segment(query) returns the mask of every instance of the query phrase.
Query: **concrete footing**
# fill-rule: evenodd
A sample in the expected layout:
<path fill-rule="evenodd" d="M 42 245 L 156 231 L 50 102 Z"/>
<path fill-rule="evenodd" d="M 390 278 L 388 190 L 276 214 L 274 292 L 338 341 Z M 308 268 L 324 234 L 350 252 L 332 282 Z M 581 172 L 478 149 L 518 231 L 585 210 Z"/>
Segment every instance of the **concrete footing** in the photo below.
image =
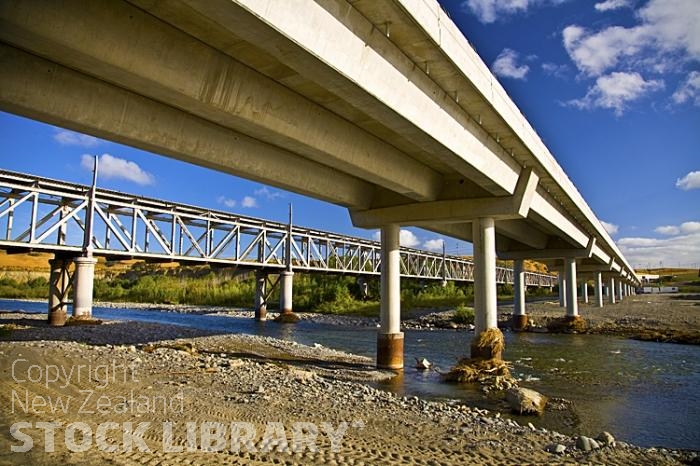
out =
<path fill-rule="evenodd" d="M 525 314 L 513 314 L 512 319 L 511 326 L 513 331 L 521 331 L 527 328 L 529 323 L 528 316 Z"/>
<path fill-rule="evenodd" d="M 404 365 L 404 360 L 403 356 L 404 350 L 404 334 L 401 332 L 398 333 L 386 334 L 379 333 L 377 337 L 377 367 L 384 369 L 392 369 L 394 370 L 403 369 Z"/>
<path fill-rule="evenodd" d="M 70 285 L 70 278 L 68 270 L 70 265 L 71 260 L 64 258 L 55 258 L 50 260 L 49 259 L 50 269 L 49 298 L 48 303 L 48 321 L 50 326 L 61 326 L 65 325 L 67 317 L 68 297 L 68 292 Z"/>
<path fill-rule="evenodd" d="M 79 257 L 74 260 L 75 266 L 73 285 L 74 292 L 73 313 L 73 317 L 77 319 L 88 319 L 92 318 L 93 289 L 94 279 L 94 270 L 97 259 L 90 257 Z"/>

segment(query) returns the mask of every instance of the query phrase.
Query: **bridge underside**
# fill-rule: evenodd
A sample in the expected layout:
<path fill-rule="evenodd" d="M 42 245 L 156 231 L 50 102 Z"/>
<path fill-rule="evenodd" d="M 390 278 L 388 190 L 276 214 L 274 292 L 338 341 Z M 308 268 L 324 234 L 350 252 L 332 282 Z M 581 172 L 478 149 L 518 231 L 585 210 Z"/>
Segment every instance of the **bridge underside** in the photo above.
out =
<path fill-rule="evenodd" d="M 486 251 L 477 263 L 501 257 L 558 260 L 569 266 L 609 272 L 634 282 L 636 277 L 583 199 L 506 94 L 437 3 L 326 0 L 296 2 L 261 0 L 78 1 L 46 2 L 17 0 L 0 3 L 0 109 L 301 193 L 347 207 L 356 226 L 383 229 L 383 243 L 392 243 L 393 226 L 412 225 L 475 243 L 475 250 Z M 487 272 L 482 297 L 494 313 L 490 289 L 496 284 Z M 486 250 L 478 239 L 485 234 Z"/>

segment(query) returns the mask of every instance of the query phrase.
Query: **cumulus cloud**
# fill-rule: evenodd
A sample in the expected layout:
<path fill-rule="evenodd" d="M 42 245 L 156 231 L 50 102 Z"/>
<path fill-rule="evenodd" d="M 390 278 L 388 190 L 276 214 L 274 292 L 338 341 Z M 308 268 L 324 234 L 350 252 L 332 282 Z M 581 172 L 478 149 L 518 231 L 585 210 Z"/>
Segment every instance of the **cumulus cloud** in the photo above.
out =
<path fill-rule="evenodd" d="M 696 71 L 692 71 L 684 82 L 683 82 L 672 96 L 673 101 L 678 104 L 682 104 L 689 101 L 693 103 L 696 106 L 700 106 L 700 72 Z"/>
<path fill-rule="evenodd" d="M 683 177 L 676 180 L 676 187 L 685 190 L 700 189 L 700 171 L 691 171 Z"/>
<path fill-rule="evenodd" d="M 261 188 L 254 191 L 255 196 L 263 197 L 268 200 L 274 201 L 274 200 L 285 197 L 285 195 L 283 192 L 269 189 L 269 188 L 265 186 Z"/>
<path fill-rule="evenodd" d="M 409 230 L 401 229 L 400 232 L 400 246 L 413 248 L 417 247 L 420 243 L 420 241 L 414 233 Z M 373 235 L 373 238 L 376 242 L 381 240 L 381 231 L 376 231 Z"/>
<path fill-rule="evenodd" d="M 257 200 L 255 197 L 249 196 L 244 196 L 244 197 L 241 202 L 241 206 L 244 208 L 257 208 L 258 206 Z"/>
<path fill-rule="evenodd" d="M 506 16 L 526 12 L 529 8 L 542 5 L 557 5 L 565 2 L 567 0 L 467 0 L 462 2 L 462 9 L 474 14 L 480 22 L 487 24 L 492 23 Z"/>
<path fill-rule="evenodd" d="M 618 9 L 626 7 L 631 7 L 633 3 L 629 0 L 605 0 L 607 1 L 600 2 L 595 4 L 594 7 L 597 11 L 602 12 Z"/>
<path fill-rule="evenodd" d="M 529 67 L 524 64 L 518 64 L 519 54 L 512 49 L 506 48 L 497 57 L 492 66 L 493 72 L 498 76 L 516 79 L 524 79 L 529 71 Z"/>
<path fill-rule="evenodd" d="M 591 87 L 583 98 L 571 100 L 567 103 L 580 109 L 602 108 L 613 109 L 616 115 L 622 115 L 628 104 L 641 98 L 650 93 L 664 88 L 664 83 L 660 80 L 646 80 L 637 72 L 614 72 L 607 75 L 598 77 L 594 86 Z"/>
<path fill-rule="evenodd" d="M 236 200 L 223 196 L 219 196 L 217 199 L 217 202 L 229 208 L 234 208 L 237 204 Z"/>
<path fill-rule="evenodd" d="M 646 68 L 658 73 L 668 70 L 669 66 L 674 62 L 700 59 L 700 30 L 697 26 L 700 22 L 700 10 L 697 6 L 697 0 L 650 0 L 644 7 L 637 11 L 638 24 L 632 27 L 610 26 L 597 31 L 590 31 L 578 25 L 567 26 L 562 32 L 563 42 L 568 54 L 579 70 L 590 76 L 598 76 L 615 67 L 630 69 Z"/>
<path fill-rule="evenodd" d="M 665 238 L 655 238 L 637 237 L 621 238 L 617 243 L 623 253 L 631 263 L 644 265 L 661 263 L 671 266 L 679 264 L 684 265 L 697 264 L 700 253 L 700 222 L 693 221 L 684 223 L 679 226 L 667 226 L 659 227 L 654 231 L 671 237 Z"/>
<path fill-rule="evenodd" d="M 100 140 L 94 137 L 67 130 L 62 130 L 57 128 L 53 136 L 53 139 L 60 144 L 66 146 L 76 146 L 86 148 L 91 148 L 100 144 Z"/>
<path fill-rule="evenodd" d="M 423 248 L 430 251 L 437 252 L 442 252 L 444 243 L 444 239 L 434 239 L 425 241 L 423 244 Z"/>
<path fill-rule="evenodd" d="M 607 234 L 613 235 L 617 233 L 619 229 L 619 226 L 615 224 L 603 221 L 601 221 L 601 223 L 606 231 L 609 233 Z"/>
<path fill-rule="evenodd" d="M 122 179 L 136 183 L 140 185 L 149 185 L 154 183 L 155 179 L 153 175 L 145 171 L 136 163 L 120 158 L 105 153 L 98 157 L 98 175 L 103 178 L 111 178 Z M 92 171 L 94 167 L 94 156 L 88 154 L 84 154 L 81 159 L 81 167 L 87 170 Z"/>
<path fill-rule="evenodd" d="M 655 232 L 660 234 L 672 236 L 677 235 L 680 233 L 680 229 L 676 226 L 669 225 L 665 226 L 660 226 L 654 229 Z"/>

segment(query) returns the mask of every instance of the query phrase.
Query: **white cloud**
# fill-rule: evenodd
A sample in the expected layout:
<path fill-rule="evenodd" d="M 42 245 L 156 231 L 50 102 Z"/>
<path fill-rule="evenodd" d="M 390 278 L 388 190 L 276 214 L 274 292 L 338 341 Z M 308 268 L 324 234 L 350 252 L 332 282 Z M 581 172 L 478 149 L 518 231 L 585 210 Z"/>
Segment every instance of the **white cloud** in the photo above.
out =
<path fill-rule="evenodd" d="M 425 241 L 423 244 L 423 248 L 430 251 L 437 252 L 442 252 L 444 243 L 444 239 L 434 239 Z"/>
<path fill-rule="evenodd" d="M 692 71 L 684 82 L 683 82 L 672 96 L 673 101 L 678 104 L 681 104 L 690 101 L 696 106 L 700 106 L 700 72 L 696 71 Z"/>
<path fill-rule="evenodd" d="M 682 178 L 677 179 L 676 183 L 676 187 L 685 190 L 700 189 L 700 171 L 692 171 L 687 174 Z"/>
<path fill-rule="evenodd" d="M 690 222 L 685 222 L 681 224 L 680 229 L 681 233 L 686 234 L 691 234 L 700 233 L 700 222 L 694 221 L 688 221 Z"/>
<path fill-rule="evenodd" d="M 610 26 L 595 33 L 577 25 L 567 26 L 562 33 L 564 45 L 571 59 L 581 71 L 591 76 L 598 76 L 615 67 L 627 69 L 646 69 L 658 73 L 668 71 L 672 64 L 679 61 L 700 60 L 700 20 L 700 9 L 697 5 L 697 0 L 650 0 L 643 8 L 637 11 L 638 24 L 632 27 Z"/>
<path fill-rule="evenodd" d="M 570 68 L 566 65 L 559 65 L 550 62 L 546 62 L 541 65 L 543 70 L 546 74 L 554 76 L 558 78 L 563 78 Z"/>
<path fill-rule="evenodd" d="M 285 196 L 284 192 L 269 189 L 269 188 L 265 186 L 261 188 L 254 191 L 254 194 L 257 196 L 263 197 L 269 200 L 273 201 L 280 198 L 284 198 Z"/>
<path fill-rule="evenodd" d="M 256 198 L 255 198 L 251 196 L 244 196 L 244 197 L 241 202 L 241 206 L 244 208 L 257 208 L 258 204 Z"/>
<path fill-rule="evenodd" d="M 655 232 L 660 234 L 672 236 L 677 235 L 680 233 L 680 229 L 676 226 L 669 225 L 665 226 L 660 226 L 654 229 Z"/>
<path fill-rule="evenodd" d="M 518 65 L 519 54 L 512 49 L 506 48 L 497 57 L 492 66 L 493 72 L 497 75 L 503 77 L 507 77 L 515 79 L 524 79 L 529 71 L 529 68 L 526 64 Z"/>
<path fill-rule="evenodd" d="M 594 7 L 597 11 L 602 12 L 613 10 L 626 7 L 631 7 L 633 3 L 629 0 L 608 0 L 595 4 Z"/>
<path fill-rule="evenodd" d="M 565 2 L 567 0 L 467 0 L 462 2 L 462 9 L 472 13 L 477 17 L 479 21 L 486 24 L 494 22 L 506 15 L 511 15 L 527 11 L 529 8 L 541 5 L 557 5 Z"/>
<path fill-rule="evenodd" d="M 619 226 L 615 224 L 603 221 L 601 221 L 601 223 L 606 231 L 611 235 L 615 235 L 618 231 L 619 230 Z"/>
<path fill-rule="evenodd" d="M 417 247 L 420 243 L 420 241 L 414 233 L 409 230 L 401 229 L 400 232 L 400 246 L 413 248 Z M 377 231 L 373 233 L 372 238 L 376 241 L 381 241 L 381 231 Z"/>
<path fill-rule="evenodd" d="M 91 148 L 100 144 L 100 140 L 92 136 L 82 134 L 67 130 L 61 130 L 56 128 L 53 138 L 55 141 L 62 145 L 69 146 L 76 146 L 86 148 Z"/>
<path fill-rule="evenodd" d="M 635 72 L 630 73 L 624 72 L 614 72 L 607 75 L 598 77 L 594 86 L 590 88 L 585 96 L 580 99 L 575 99 L 568 102 L 569 104 L 581 109 L 600 108 L 614 109 L 616 115 L 620 116 L 624 111 L 628 103 L 632 102 L 641 98 L 650 93 L 663 88 L 665 84 L 660 80 L 644 80 L 640 74 Z"/>
<path fill-rule="evenodd" d="M 666 266 L 697 264 L 700 257 L 700 233 L 691 233 L 662 239 L 637 237 L 622 238 L 617 243 L 621 251 L 632 265 L 656 266 L 662 263 Z"/>
<path fill-rule="evenodd" d="M 229 208 L 234 208 L 237 204 L 236 200 L 228 198 L 224 196 L 220 196 L 217 198 L 217 202 Z"/>
<path fill-rule="evenodd" d="M 127 180 L 142 185 L 149 185 L 154 183 L 155 179 L 153 175 L 140 168 L 138 164 L 105 153 L 98 157 L 98 176 L 109 179 L 114 178 Z M 83 154 L 81 161 L 81 167 L 92 172 L 94 165 L 94 157 L 89 154 Z"/>

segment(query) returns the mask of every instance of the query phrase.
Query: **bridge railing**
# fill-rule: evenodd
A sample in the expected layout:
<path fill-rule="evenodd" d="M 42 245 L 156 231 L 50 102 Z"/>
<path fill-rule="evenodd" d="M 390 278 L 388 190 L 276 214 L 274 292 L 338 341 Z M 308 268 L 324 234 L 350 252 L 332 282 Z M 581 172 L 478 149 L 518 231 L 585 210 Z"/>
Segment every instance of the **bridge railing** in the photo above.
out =
<path fill-rule="evenodd" d="M 95 191 L 94 204 L 90 200 L 91 187 L 0 170 L 0 249 L 40 250 L 78 255 L 86 245 L 84 239 L 88 217 L 92 215 L 92 237 L 88 243 L 94 254 L 115 258 L 130 258 L 212 264 L 281 270 L 287 266 L 287 250 L 291 251 L 290 258 L 294 270 L 363 275 L 380 275 L 380 244 L 374 241 L 294 226 L 290 229 L 287 224 L 101 189 Z M 404 277 L 472 282 L 474 278 L 474 264 L 463 258 L 401 247 L 401 270 Z M 532 286 L 552 286 L 557 283 L 555 276 L 527 272 L 526 284 Z M 507 268 L 497 267 L 498 283 L 513 283 L 513 271 Z"/>

